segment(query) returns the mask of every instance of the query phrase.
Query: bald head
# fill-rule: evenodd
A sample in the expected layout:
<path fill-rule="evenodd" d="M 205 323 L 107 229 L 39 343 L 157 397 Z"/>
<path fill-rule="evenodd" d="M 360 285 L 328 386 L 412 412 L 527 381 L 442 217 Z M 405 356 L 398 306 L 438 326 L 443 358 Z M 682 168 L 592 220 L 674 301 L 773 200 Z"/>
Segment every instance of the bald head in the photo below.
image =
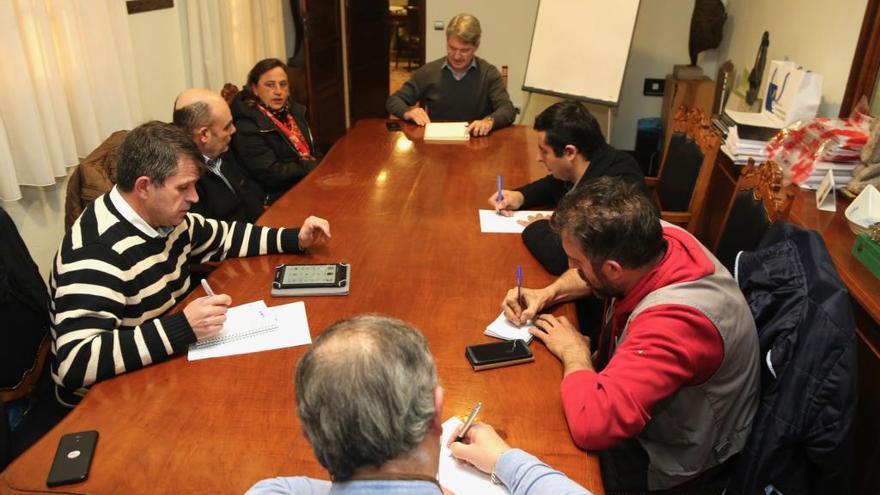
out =
<path fill-rule="evenodd" d="M 225 152 L 228 148 L 231 137 L 235 131 L 229 107 L 225 100 L 218 94 L 206 89 L 194 88 L 183 91 L 175 100 L 173 118 L 174 124 L 180 127 L 195 143 L 203 155 L 213 159 Z"/>

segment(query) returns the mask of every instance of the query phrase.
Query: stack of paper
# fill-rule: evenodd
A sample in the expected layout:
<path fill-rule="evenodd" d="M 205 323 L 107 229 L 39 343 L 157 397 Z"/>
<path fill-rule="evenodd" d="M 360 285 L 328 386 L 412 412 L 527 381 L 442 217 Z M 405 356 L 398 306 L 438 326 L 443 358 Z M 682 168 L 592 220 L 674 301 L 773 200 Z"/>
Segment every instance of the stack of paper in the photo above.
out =
<path fill-rule="evenodd" d="M 467 130 L 468 122 L 449 122 L 439 123 L 431 122 L 426 125 L 424 135 L 424 141 L 466 141 L 471 137 Z"/>
<path fill-rule="evenodd" d="M 520 327 L 515 325 L 505 318 L 503 311 L 494 321 L 487 326 L 484 332 L 485 335 L 506 340 L 514 340 L 518 339 L 523 340 L 527 343 L 531 342 L 533 336 L 528 330 L 536 326 L 530 321 Z"/>
<path fill-rule="evenodd" d="M 745 165 L 750 158 L 759 163 L 766 161 L 769 157 L 766 148 L 768 143 L 780 130 L 779 123 L 769 118 L 767 114 L 730 111 L 726 111 L 722 117 L 713 121 L 713 125 L 718 129 L 727 128 L 722 133 L 725 137 L 721 149 L 736 165 Z"/>

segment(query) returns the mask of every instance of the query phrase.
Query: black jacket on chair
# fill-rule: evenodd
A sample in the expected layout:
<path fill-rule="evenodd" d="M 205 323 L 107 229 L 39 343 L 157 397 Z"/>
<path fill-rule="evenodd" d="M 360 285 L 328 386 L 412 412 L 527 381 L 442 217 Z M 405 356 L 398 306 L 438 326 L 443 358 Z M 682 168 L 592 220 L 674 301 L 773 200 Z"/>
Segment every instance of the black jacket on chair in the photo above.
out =
<path fill-rule="evenodd" d="M 230 105 L 236 130 L 231 142 L 231 147 L 239 163 L 260 185 L 269 196 L 269 205 L 303 178 L 318 165 L 322 155 L 316 148 L 306 117 L 306 107 L 289 99 L 289 111 L 306 140 L 312 153 L 314 159 L 307 159 L 299 154 L 293 145 L 277 126 L 257 108 L 255 96 L 246 88 L 236 96 Z"/>
<path fill-rule="evenodd" d="M 757 251 L 741 253 L 737 266 L 737 279 L 755 317 L 762 359 L 762 381 L 761 400 L 746 447 L 742 452 L 727 493 L 765 493 L 765 488 L 771 485 L 783 494 L 824 493 L 849 493 L 857 394 L 855 323 L 848 293 L 837 273 L 823 241 L 818 233 L 801 229 L 786 222 L 778 222 L 769 229 Z"/>

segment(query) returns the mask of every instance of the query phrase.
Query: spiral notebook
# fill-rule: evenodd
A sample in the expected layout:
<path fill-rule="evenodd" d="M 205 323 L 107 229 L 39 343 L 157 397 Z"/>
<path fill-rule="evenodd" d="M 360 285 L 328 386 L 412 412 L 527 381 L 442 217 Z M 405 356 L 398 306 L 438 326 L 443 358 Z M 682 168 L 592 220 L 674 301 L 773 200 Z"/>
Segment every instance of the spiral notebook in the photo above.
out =
<path fill-rule="evenodd" d="M 217 338 L 190 346 L 188 354 L 189 361 L 223 357 L 266 351 L 310 344 L 311 336 L 304 302 L 300 301 L 269 307 L 262 300 L 229 309 L 223 331 Z"/>
<path fill-rule="evenodd" d="M 247 338 L 261 333 L 270 331 L 278 328 L 278 321 L 270 313 L 264 301 L 260 300 L 229 308 L 226 314 L 227 318 L 222 331 L 216 337 L 199 342 L 190 346 L 198 349 L 213 346 Z"/>

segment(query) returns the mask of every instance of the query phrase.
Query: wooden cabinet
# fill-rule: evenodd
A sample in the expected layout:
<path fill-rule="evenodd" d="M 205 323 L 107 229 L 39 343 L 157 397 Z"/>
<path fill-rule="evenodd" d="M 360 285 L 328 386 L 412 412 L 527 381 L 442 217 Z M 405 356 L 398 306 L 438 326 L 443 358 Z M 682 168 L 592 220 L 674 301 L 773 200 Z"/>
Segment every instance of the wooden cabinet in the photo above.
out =
<path fill-rule="evenodd" d="M 671 134 L 672 120 L 678 107 L 683 105 L 689 108 L 700 108 L 708 116 L 712 116 L 715 88 L 714 81 L 705 76 L 701 79 L 693 80 L 684 80 L 678 79 L 671 75 L 666 76 L 661 118 L 663 123 L 663 151 L 662 155 L 664 158 Z"/>

